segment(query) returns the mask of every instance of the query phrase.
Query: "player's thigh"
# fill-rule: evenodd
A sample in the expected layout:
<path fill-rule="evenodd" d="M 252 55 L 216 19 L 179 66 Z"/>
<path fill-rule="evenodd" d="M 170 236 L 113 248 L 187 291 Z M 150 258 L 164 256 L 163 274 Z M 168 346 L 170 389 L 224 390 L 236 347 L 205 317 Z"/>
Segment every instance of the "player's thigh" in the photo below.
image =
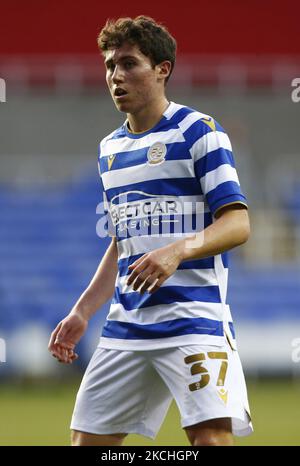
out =
<path fill-rule="evenodd" d="M 169 391 L 149 361 L 146 352 L 121 351 L 98 348 L 92 358 L 91 362 L 88 367 L 77 395 L 76 401 L 71 422 L 71 429 L 75 431 L 86 432 L 93 434 L 105 435 L 125 433 L 136 433 L 153 437 L 160 426 L 172 398 Z"/>
<path fill-rule="evenodd" d="M 143 396 L 147 387 L 145 385 L 150 383 L 150 375 L 147 366 L 147 362 L 143 356 L 133 352 L 97 348 L 88 366 L 77 394 L 71 426 L 73 430 L 97 434 L 110 434 L 115 432 L 107 432 L 104 427 L 100 429 L 100 426 L 116 426 L 126 424 L 130 417 L 138 416 L 139 412 L 143 410 L 144 404 Z"/>
<path fill-rule="evenodd" d="M 185 427 L 186 433 L 191 445 L 196 446 L 231 446 L 235 443 L 233 442 L 232 427 L 232 422 L 231 418 L 221 418 L 205 421 L 191 426 Z"/>
<path fill-rule="evenodd" d="M 71 445 L 74 446 L 118 446 L 122 445 L 123 441 L 127 434 L 115 434 L 105 435 L 93 434 L 72 430 L 71 433 Z"/>

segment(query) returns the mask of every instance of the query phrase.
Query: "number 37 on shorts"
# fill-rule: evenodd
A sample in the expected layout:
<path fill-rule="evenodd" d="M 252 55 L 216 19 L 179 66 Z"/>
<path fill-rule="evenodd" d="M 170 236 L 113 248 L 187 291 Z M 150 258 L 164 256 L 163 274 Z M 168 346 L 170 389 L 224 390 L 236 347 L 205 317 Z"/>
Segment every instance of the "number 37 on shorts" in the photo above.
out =
<path fill-rule="evenodd" d="M 211 351 L 206 353 L 200 353 L 187 356 L 184 360 L 187 365 L 190 365 L 190 372 L 192 376 L 199 374 L 201 379 L 189 385 L 190 392 L 201 389 L 208 385 L 210 381 L 210 376 L 209 371 L 206 366 L 206 360 L 214 360 L 220 364 L 220 367 L 216 385 L 223 388 L 225 381 L 228 365 L 228 356 L 226 352 L 215 352 Z"/>

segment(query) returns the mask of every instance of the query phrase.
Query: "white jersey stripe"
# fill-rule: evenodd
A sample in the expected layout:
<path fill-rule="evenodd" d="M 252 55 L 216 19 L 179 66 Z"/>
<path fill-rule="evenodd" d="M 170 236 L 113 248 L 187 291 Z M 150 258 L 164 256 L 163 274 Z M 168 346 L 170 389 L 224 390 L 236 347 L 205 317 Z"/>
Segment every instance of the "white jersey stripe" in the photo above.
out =
<path fill-rule="evenodd" d="M 185 108 L 185 106 L 171 102 L 170 104 L 164 113 L 164 117 L 165 116 L 167 120 L 169 120 L 173 117 L 176 112 L 183 108 Z"/>
<path fill-rule="evenodd" d="M 178 129 L 169 129 L 171 130 L 147 134 L 147 135 L 137 139 L 132 139 L 128 137 L 125 137 L 121 139 L 112 139 L 107 141 L 103 146 L 103 148 L 101 144 L 101 156 L 108 156 L 112 154 L 132 151 L 141 149 L 146 148 L 159 141 L 160 143 L 168 144 L 185 141 L 184 137 L 181 132 L 178 131 Z"/>
<path fill-rule="evenodd" d="M 230 141 L 226 133 L 219 131 L 213 131 L 215 132 L 210 132 L 206 134 L 197 140 L 193 145 L 190 150 L 190 152 L 195 162 L 211 152 L 216 150 L 220 148 L 231 151 L 232 149 Z"/>
<path fill-rule="evenodd" d="M 171 306 L 162 304 L 157 306 L 145 307 L 142 309 L 135 309 L 127 312 L 120 303 L 115 304 L 111 304 L 110 311 L 107 320 L 116 320 L 122 322 L 134 322 L 138 324 L 153 324 L 175 319 L 184 318 L 205 318 L 219 320 L 222 308 L 220 303 L 194 302 L 179 302 L 181 303 L 174 302 Z"/>
<path fill-rule="evenodd" d="M 236 182 L 239 186 L 239 181 L 236 169 L 232 167 L 228 164 L 224 164 L 213 170 L 210 172 L 206 173 L 206 175 L 201 178 L 201 185 L 203 190 L 208 193 L 214 189 L 219 185 L 225 182 L 231 181 Z"/>
<path fill-rule="evenodd" d="M 194 235 L 182 234 L 175 236 L 170 236 L 170 234 L 164 234 L 166 235 L 138 236 L 132 237 L 119 241 L 117 244 L 118 248 L 119 260 L 124 259 L 128 257 L 140 254 L 144 254 L 156 249 L 166 246 L 176 241 L 181 238 L 186 237 L 192 236 Z"/>
<path fill-rule="evenodd" d="M 146 351 L 156 349 L 161 349 L 174 347 L 178 347 L 186 345 L 199 345 L 199 335 L 191 334 L 178 336 L 165 338 L 157 338 L 149 340 L 145 339 L 128 340 L 124 339 L 101 337 L 99 347 L 111 349 L 134 351 Z M 201 334 L 201 345 L 210 345 L 218 347 L 224 346 L 224 337 L 220 336 L 205 334 Z"/>
<path fill-rule="evenodd" d="M 179 269 L 161 285 L 162 287 L 169 286 L 185 286 L 189 287 L 204 286 L 218 286 L 218 283 L 214 269 L 196 270 L 198 269 Z M 129 275 L 119 277 L 116 284 L 120 290 L 121 293 L 127 293 L 134 292 L 132 285 L 128 286 L 127 282 Z"/>
<path fill-rule="evenodd" d="M 183 133 L 191 126 L 197 121 L 199 121 L 201 118 L 205 118 L 209 116 L 208 115 L 198 112 L 193 112 L 189 114 L 188 114 L 182 121 L 178 123 L 178 125 Z"/>
<path fill-rule="evenodd" d="M 103 181 L 108 189 L 124 186 L 136 183 L 137 179 L 138 179 L 140 183 L 145 181 L 161 179 L 170 178 L 170 173 L 172 178 L 194 178 L 193 160 L 186 160 L 185 167 L 176 160 L 169 160 L 171 161 L 166 161 L 161 165 L 150 165 L 147 163 L 138 165 L 131 167 L 114 170 L 112 176 L 110 170 L 102 174 Z"/>

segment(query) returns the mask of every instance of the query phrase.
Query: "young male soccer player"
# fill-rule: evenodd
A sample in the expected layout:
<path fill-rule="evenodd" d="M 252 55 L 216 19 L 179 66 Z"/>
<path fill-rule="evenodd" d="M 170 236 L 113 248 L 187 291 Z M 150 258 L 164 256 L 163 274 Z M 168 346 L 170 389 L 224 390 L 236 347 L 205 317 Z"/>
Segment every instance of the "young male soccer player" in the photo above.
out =
<path fill-rule="evenodd" d="M 182 424 L 192 445 L 233 445 L 233 434 L 246 435 L 252 431 L 244 376 L 235 343 L 234 332 L 229 307 L 226 303 L 227 274 L 228 270 L 226 251 L 247 241 L 249 234 L 249 223 L 245 198 L 241 192 L 228 137 L 221 126 L 210 116 L 167 100 L 165 87 L 175 64 L 176 42 L 165 28 L 149 17 L 140 16 L 134 19 L 126 18 L 107 22 L 99 35 L 98 43 L 105 60 L 107 84 L 117 109 L 127 114 L 127 119 L 121 127 L 102 140 L 99 152 L 99 167 L 104 196 L 115 229 L 111 243 L 91 282 L 67 317 L 61 321 L 51 335 L 49 349 L 60 362 L 69 363 L 76 359 L 75 346 L 86 330 L 89 318 L 113 295 L 110 311 L 98 346 L 88 366 L 78 393 L 71 424 L 73 445 L 120 445 L 128 433 L 142 434 L 153 438 L 158 431 L 172 399 L 176 400 L 181 416 Z M 186 219 L 203 218 L 203 227 L 194 233 Z"/>

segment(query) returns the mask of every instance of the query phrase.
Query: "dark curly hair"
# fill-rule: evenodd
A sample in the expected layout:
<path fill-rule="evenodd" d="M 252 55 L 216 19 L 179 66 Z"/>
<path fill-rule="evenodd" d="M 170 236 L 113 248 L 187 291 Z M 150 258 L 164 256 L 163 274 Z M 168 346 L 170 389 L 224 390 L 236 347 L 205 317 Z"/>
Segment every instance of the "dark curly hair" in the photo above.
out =
<path fill-rule="evenodd" d="M 133 19 L 128 17 L 112 20 L 108 20 L 98 36 L 97 42 L 100 50 L 104 53 L 111 48 L 119 48 L 126 42 L 133 45 L 137 45 L 142 53 L 146 56 L 150 58 L 152 65 L 154 66 L 166 60 L 171 62 L 171 70 L 170 75 L 165 79 L 168 80 L 174 68 L 176 57 L 176 41 L 164 26 L 158 23 L 151 17 L 141 15 Z"/>

